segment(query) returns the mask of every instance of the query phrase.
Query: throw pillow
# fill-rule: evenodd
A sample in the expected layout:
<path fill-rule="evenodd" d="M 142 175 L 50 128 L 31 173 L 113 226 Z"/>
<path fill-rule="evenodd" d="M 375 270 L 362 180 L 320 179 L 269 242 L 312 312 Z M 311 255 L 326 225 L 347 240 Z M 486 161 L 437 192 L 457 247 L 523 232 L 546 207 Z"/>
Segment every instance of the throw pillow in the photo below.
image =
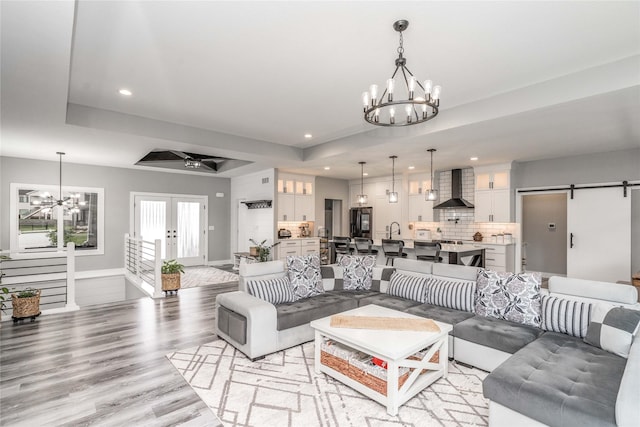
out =
<path fill-rule="evenodd" d="M 273 304 L 279 304 L 289 302 L 294 302 L 296 299 L 292 289 L 288 278 L 287 277 L 262 280 L 251 280 L 247 282 L 247 289 L 249 294 Z"/>
<path fill-rule="evenodd" d="M 560 298 L 554 296 L 544 295 L 541 299 L 541 327 L 543 330 L 562 333 L 576 337 L 581 338 L 585 337 L 591 316 L 593 305 L 589 303 L 578 301 Z"/>
<path fill-rule="evenodd" d="M 407 275 L 398 272 L 394 272 L 391 277 L 387 293 L 391 295 L 413 300 L 421 303 L 425 303 L 427 299 L 428 286 L 429 280 L 427 277 L 422 277 Z"/>
<path fill-rule="evenodd" d="M 343 286 L 345 290 L 369 290 L 372 284 L 373 268 L 376 261 L 376 256 L 372 255 L 359 256 L 353 255 L 346 255 L 339 258 L 338 265 L 343 267 Z"/>
<path fill-rule="evenodd" d="M 396 270 L 394 267 L 374 267 L 373 271 L 372 282 L 371 290 L 382 292 L 386 292 L 389 286 L 390 281 L 391 277 Z"/>
<path fill-rule="evenodd" d="M 471 281 L 449 280 L 442 278 L 431 277 L 429 280 L 427 302 L 434 305 L 459 310 L 470 312 L 474 312 L 474 304 L 476 289 L 476 282 Z"/>
<path fill-rule="evenodd" d="M 519 273 L 497 272 L 489 270 L 481 270 L 478 275 L 475 305 L 475 311 L 477 315 L 496 318 L 522 324 L 540 327 L 541 318 L 540 314 L 541 306 L 541 298 L 540 293 L 541 273 Z"/>
<path fill-rule="evenodd" d="M 325 291 L 336 290 L 343 290 L 343 268 L 336 265 L 322 265 L 321 268 L 321 272 L 323 288 Z"/>
<path fill-rule="evenodd" d="M 303 256 L 287 256 L 287 273 L 294 293 L 297 299 L 306 298 L 324 293 L 324 289 L 322 283 L 320 264 L 320 260 L 318 254 L 312 254 Z"/>
<path fill-rule="evenodd" d="M 592 313 L 591 318 L 584 341 L 587 343 L 625 358 L 627 358 L 635 334 L 640 323 L 640 311 L 619 307 L 604 303 L 596 303 Z"/>

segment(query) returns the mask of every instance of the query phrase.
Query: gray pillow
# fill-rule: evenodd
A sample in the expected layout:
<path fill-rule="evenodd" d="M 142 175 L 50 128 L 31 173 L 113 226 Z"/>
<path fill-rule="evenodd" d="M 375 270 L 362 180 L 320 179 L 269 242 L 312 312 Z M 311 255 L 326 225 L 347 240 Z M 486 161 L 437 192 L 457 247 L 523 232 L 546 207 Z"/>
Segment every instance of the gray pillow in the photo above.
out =
<path fill-rule="evenodd" d="M 392 274 L 387 292 L 390 295 L 408 299 L 422 303 L 425 303 L 427 299 L 428 287 L 429 278 L 402 274 L 398 272 Z"/>
<path fill-rule="evenodd" d="M 544 295 L 541 300 L 541 327 L 543 330 L 562 333 L 583 339 L 587 333 L 593 307 L 590 303 L 560 298 L 554 296 Z"/>
<path fill-rule="evenodd" d="M 289 302 L 293 302 L 296 300 L 288 278 L 287 277 L 262 280 L 252 280 L 248 281 L 247 286 L 248 293 L 254 296 L 273 304 L 279 304 Z"/>
<path fill-rule="evenodd" d="M 320 264 L 320 260 L 318 254 L 311 254 L 303 256 L 287 256 L 287 272 L 290 283 L 297 300 L 298 299 L 306 298 L 324 293 L 324 289 L 322 283 Z"/>
<path fill-rule="evenodd" d="M 584 341 L 585 342 L 592 345 L 625 358 L 627 358 L 635 334 L 640 323 L 640 311 L 623 308 L 604 303 L 597 303 L 594 308 Z"/>
<path fill-rule="evenodd" d="M 476 282 L 470 281 L 456 280 L 432 277 L 429 279 L 427 301 L 430 304 L 453 309 L 469 312 L 474 312 L 474 304 L 476 289 Z"/>

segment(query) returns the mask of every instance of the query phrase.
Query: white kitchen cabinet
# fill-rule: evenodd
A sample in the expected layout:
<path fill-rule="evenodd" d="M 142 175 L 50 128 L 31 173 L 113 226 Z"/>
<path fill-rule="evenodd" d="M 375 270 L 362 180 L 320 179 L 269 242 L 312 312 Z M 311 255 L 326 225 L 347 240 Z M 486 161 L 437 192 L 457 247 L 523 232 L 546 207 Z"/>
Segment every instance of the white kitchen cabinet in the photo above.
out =
<path fill-rule="evenodd" d="M 475 195 L 475 208 L 474 212 L 475 222 L 510 222 L 510 190 L 494 190 L 490 191 L 478 191 Z"/>
<path fill-rule="evenodd" d="M 410 195 L 408 202 L 408 222 L 414 222 L 418 221 L 421 222 L 433 222 L 433 201 L 426 201 L 424 194 L 419 194 L 417 195 Z"/>
<path fill-rule="evenodd" d="M 485 269 L 501 272 L 513 272 L 515 267 L 514 261 L 515 261 L 515 244 L 501 245 L 478 243 L 474 243 L 475 247 L 485 248 Z"/>
<path fill-rule="evenodd" d="M 295 197 L 293 193 L 282 193 L 277 195 L 277 200 L 278 204 L 277 211 L 278 212 L 277 219 L 279 221 L 294 221 L 295 213 Z"/>
<path fill-rule="evenodd" d="M 424 195 L 431 187 L 431 181 L 430 177 L 412 176 L 409 180 L 408 184 L 409 192 L 409 196 L 414 195 Z"/>
<path fill-rule="evenodd" d="M 474 202 L 475 208 L 474 212 L 475 222 L 511 222 L 511 211 L 510 164 L 499 165 L 487 166 L 474 168 L 475 178 L 475 198 Z"/>
<path fill-rule="evenodd" d="M 278 210 L 277 221 L 315 221 L 315 200 L 314 195 L 315 177 L 280 173 L 278 179 L 277 187 L 278 195 Z"/>
<path fill-rule="evenodd" d="M 308 195 L 299 195 L 297 193 L 294 197 L 294 221 L 314 221 L 315 213 L 315 209 L 314 196 Z"/>
<path fill-rule="evenodd" d="M 389 203 L 387 197 L 383 195 L 379 196 L 377 195 L 373 201 L 373 211 L 374 235 L 378 238 L 389 238 L 389 227 L 391 223 L 395 221 L 401 224 L 401 203 Z M 393 234 L 392 238 L 395 239 L 399 238 L 398 230 L 394 224 Z"/>
<path fill-rule="evenodd" d="M 319 238 L 307 238 L 303 239 L 297 239 L 281 240 L 281 244 L 276 247 L 277 251 L 273 259 L 276 259 L 286 261 L 287 256 L 297 256 L 313 254 L 319 254 L 320 250 L 320 245 Z"/>

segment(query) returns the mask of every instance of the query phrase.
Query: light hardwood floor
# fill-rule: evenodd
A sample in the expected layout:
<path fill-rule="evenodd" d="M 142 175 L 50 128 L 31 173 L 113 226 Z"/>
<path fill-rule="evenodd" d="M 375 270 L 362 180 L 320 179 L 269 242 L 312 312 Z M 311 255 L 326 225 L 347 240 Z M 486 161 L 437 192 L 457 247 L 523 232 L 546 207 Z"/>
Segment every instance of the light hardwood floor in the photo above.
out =
<path fill-rule="evenodd" d="M 219 294 L 237 289 L 237 283 L 182 289 L 177 295 L 158 300 L 144 299 L 94 306 L 76 312 L 39 317 L 34 323 L 13 324 L 4 321 L 0 330 L 0 426 L 75 426 L 92 425 L 125 426 L 166 426 L 170 425 L 219 426 L 217 419 L 165 357 L 169 352 L 194 346 L 214 340 L 215 297 Z"/>

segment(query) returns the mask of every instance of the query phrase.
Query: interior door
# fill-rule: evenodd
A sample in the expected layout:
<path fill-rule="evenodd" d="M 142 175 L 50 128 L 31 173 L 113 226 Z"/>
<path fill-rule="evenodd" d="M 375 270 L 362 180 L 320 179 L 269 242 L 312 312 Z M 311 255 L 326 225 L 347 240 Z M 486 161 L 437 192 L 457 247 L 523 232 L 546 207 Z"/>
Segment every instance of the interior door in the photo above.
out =
<path fill-rule="evenodd" d="M 567 241 L 567 277 L 572 277 L 613 282 L 620 280 L 628 280 L 631 273 L 631 196 L 623 197 L 623 190 L 619 188 L 597 188 L 599 189 L 579 190 L 574 192 L 574 199 L 568 197 L 567 202 L 568 234 Z"/>
<path fill-rule="evenodd" d="M 134 236 L 147 241 L 161 240 L 161 256 L 162 260 L 171 259 L 177 259 L 180 263 L 188 266 L 197 265 L 203 265 L 205 261 L 206 228 L 205 223 L 206 198 L 139 195 L 135 197 L 134 230 Z"/>

